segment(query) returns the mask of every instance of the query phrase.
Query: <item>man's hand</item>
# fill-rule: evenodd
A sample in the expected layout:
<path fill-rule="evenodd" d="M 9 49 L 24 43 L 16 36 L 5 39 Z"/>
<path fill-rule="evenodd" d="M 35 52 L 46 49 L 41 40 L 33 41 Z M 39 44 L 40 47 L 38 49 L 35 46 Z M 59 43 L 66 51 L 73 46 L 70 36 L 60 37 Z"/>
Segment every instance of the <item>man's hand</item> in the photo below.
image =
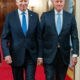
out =
<path fill-rule="evenodd" d="M 75 66 L 77 62 L 77 57 L 72 57 L 71 62 L 71 66 L 74 67 L 75 67 Z"/>
<path fill-rule="evenodd" d="M 38 58 L 37 61 L 37 65 L 43 65 L 43 59 L 42 58 Z"/>
<path fill-rule="evenodd" d="M 11 64 L 12 62 L 11 56 L 7 56 L 6 55 L 5 60 L 7 64 Z"/>

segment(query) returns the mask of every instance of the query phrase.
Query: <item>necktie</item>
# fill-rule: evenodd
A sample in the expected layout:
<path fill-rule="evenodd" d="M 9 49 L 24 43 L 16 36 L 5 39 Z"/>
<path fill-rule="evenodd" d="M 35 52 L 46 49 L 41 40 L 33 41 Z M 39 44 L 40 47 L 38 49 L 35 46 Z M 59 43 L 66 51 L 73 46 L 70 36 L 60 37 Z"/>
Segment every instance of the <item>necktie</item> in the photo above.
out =
<path fill-rule="evenodd" d="M 61 18 L 60 13 L 56 14 L 58 15 L 57 20 L 57 27 L 56 25 L 58 36 L 60 34 L 61 28 Z"/>
<path fill-rule="evenodd" d="M 23 12 L 22 15 L 22 29 L 24 33 L 25 37 L 27 33 L 27 28 L 26 19 L 25 12 Z"/>

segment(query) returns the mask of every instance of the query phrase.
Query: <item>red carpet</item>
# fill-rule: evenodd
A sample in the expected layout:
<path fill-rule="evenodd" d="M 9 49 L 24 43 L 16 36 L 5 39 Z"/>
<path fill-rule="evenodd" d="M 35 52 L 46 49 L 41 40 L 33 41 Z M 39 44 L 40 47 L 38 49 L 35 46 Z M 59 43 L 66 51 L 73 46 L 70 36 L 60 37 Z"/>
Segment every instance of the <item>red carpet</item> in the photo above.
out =
<path fill-rule="evenodd" d="M 3 59 L 1 48 L 1 47 L 0 45 L 0 50 L 1 54 L 2 58 L 1 56 L 2 60 L 2 64 L 0 68 L 0 80 L 13 80 L 12 70 L 10 66 L 6 64 L 4 60 Z M 43 66 L 37 66 L 35 78 L 37 80 L 45 80 L 44 70 Z M 71 78 L 67 75 L 66 74 L 66 79 L 64 80 L 71 80 L 73 79 L 69 79 Z"/>
<path fill-rule="evenodd" d="M 1 42 L 0 45 L 1 58 L 2 64 L 1 62 L 2 65 L 0 67 L 0 80 L 13 80 L 12 70 L 10 66 L 7 64 L 6 63 L 3 59 L 3 57 L 1 47 Z M 43 66 L 37 66 L 36 70 L 35 79 L 38 80 L 45 80 L 44 70 Z"/>

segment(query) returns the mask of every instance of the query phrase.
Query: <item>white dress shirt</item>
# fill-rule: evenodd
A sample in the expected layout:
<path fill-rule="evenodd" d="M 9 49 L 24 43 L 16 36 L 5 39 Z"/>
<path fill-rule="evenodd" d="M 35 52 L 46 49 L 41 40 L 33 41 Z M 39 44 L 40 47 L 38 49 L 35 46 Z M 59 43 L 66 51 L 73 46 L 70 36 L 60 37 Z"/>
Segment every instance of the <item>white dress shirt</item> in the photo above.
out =
<path fill-rule="evenodd" d="M 20 18 L 21 28 L 22 26 L 22 14 L 23 12 L 19 9 L 18 8 L 19 20 Z M 28 10 L 26 10 L 25 13 L 27 26 L 27 31 L 28 29 L 28 23 L 29 25 L 28 20 L 29 22 Z"/>
<path fill-rule="evenodd" d="M 61 21 L 61 27 L 62 29 L 63 21 L 63 10 L 60 10 L 62 11 L 58 13 L 60 13 Z M 54 9 L 55 13 L 55 23 L 57 27 L 57 22 L 58 14 L 57 16 L 58 12 L 55 10 Z"/>

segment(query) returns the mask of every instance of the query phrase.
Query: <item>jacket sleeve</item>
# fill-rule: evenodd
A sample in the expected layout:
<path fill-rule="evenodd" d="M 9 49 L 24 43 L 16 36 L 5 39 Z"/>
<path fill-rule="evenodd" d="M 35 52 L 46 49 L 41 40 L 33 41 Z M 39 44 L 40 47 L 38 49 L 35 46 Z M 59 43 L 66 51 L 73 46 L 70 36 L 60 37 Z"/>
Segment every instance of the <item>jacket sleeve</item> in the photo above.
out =
<path fill-rule="evenodd" d="M 72 18 L 71 30 L 71 34 L 72 46 L 73 50 L 72 54 L 75 54 L 79 56 L 79 44 L 78 33 L 76 21 L 74 15 Z"/>
<path fill-rule="evenodd" d="M 8 43 L 10 40 L 10 34 L 9 21 L 9 14 L 8 14 L 5 20 L 5 21 L 2 34 L 1 39 L 1 46 L 3 54 L 3 57 L 9 56 L 10 54 Z"/>
<path fill-rule="evenodd" d="M 41 17 L 40 26 L 38 28 L 38 37 L 39 49 L 39 53 L 38 58 L 43 58 L 43 41 L 44 29 L 44 23 L 45 21 L 44 12 Z"/>

